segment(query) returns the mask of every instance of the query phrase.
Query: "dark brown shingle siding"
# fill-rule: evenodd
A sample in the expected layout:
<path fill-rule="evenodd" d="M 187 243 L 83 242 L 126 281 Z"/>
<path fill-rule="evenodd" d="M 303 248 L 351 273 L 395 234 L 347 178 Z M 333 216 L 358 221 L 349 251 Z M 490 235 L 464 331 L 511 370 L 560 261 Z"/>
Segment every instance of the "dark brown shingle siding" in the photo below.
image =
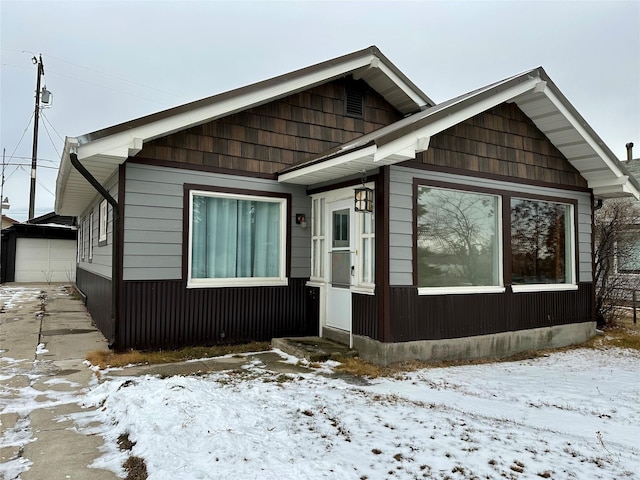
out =
<path fill-rule="evenodd" d="M 345 98 L 344 79 L 339 79 L 258 107 L 253 108 L 146 143 L 138 157 L 232 169 L 243 172 L 274 173 L 305 159 L 401 119 L 402 115 L 377 93 L 365 84 L 364 110 L 365 114 L 363 119 L 347 117 L 344 113 Z"/>
<path fill-rule="evenodd" d="M 571 165 L 562 154 L 522 111 L 514 104 L 501 104 L 448 129 L 434 136 L 427 151 L 418 155 L 417 160 L 424 164 L 450 168 L 484 174 L 506 176 L 526 180 L 531 180 L 578 187 L 587 187 L 587 183 L 577 170 Z"/>

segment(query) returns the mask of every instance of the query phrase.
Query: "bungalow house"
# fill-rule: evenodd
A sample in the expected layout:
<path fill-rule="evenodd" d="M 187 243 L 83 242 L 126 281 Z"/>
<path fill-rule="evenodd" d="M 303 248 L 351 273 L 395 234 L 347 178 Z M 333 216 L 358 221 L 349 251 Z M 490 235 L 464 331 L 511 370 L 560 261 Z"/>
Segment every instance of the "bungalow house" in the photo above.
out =
<path fill-rule="evenodd" d="M 410 358 L 452 358 L 497 355 L 582 341 L 595 333 L 592 222 L 597 199 L 638 195 L 640 187 L 540 67 L 436 105 L 374 46 L 320 64 L 74 138 L 66 138 L 56 189 L 56 212 L 79 217 L 78 288 L 86 295 L 88 309 L 114 348 L 156 348 L 269 339 L 278 336 L 320 335 L 352 345 L 365 357 L 383 364 Z"/>

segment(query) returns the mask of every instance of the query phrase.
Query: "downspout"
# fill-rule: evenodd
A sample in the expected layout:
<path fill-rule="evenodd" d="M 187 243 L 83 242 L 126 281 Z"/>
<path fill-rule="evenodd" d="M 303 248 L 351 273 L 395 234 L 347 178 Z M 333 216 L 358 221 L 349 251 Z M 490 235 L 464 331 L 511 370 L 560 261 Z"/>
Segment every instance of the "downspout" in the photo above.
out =
<path fill-rule="evenodd" d="M 118 203 L 110 194 L 91 174 L 79 161 L 76 153 L 70 153 L 70 161 L 73 166 L 96 190 L 112 207 L 113 215 L 112 226 L 113 224 L 112 257 L 112 294 L 111 319 L 114 325 L 113 338 L 109 340 L 109 348 L 113 349 L 116 345 L 119 339 L 119 327 L 120 283 L 118 271 L 119 259 L 120 258 L 119 225 L 120 216 Z"/>

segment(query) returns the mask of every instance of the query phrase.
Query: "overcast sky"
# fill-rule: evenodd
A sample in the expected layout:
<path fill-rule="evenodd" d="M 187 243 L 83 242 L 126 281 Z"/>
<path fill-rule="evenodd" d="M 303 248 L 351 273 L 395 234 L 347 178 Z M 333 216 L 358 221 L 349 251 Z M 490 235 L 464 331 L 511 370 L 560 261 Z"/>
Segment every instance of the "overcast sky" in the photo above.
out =
<path fill-rule="evenodd" d="M 42 54 L 45 71 L 44 84 L 53 94 L 53 103 L 43 111 L 39 127 L 36 216 L 53 211 L 56 178 L 64 136 L 76 136 L 271 77 L 375 45 L 422 90 L 438 103 L 504 78 L 542 65 L 556 85 L 619 158 L 626 158 L 625 143 L 635 142 L 635 157 L 640 157 L 640 1 L 610 1 L 592 2 L 507 1 L 340 2 L 265 2 L 163 1 L 125 2 L 103 1 L 1 1 L 0 148 L 6 148 L 5 193 L 12 207 L 4 213 L 17 220 L 27 220 L 29 197 L 36 67 L 31 62 L 32 55 Z"/>

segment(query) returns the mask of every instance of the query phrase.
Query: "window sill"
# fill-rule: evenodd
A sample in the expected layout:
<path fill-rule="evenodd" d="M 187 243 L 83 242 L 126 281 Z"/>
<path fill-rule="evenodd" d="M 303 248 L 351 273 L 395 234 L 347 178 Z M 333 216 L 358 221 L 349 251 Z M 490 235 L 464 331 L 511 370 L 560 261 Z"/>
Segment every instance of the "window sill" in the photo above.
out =
<path fill-rule="evenodd" d="M 354 293 L 368 295 L 375 295 L 375 286 L 354 286 L 351 288 L 351 292 Z"/>
<path fill-rule="evenodd" d="M 578 285 L 574 284 L 532 284 L 528 285 L 512 285 L 512 291 L 515 293 L 537 292 L 554 291 L 571 291 L 578 290 Z"/>
<path fill-rule="evenodd" d="M 234 279 L 194 279 L 188 280 L 186 288 L 190 289 L 195 288 L 220 288 L 243 287 L 279 286 L 288 286 L 288 279 L 262 278 L 236 278 Z"/>
<path fill-rule="evenodd" d="M 320 288 L 326 286 L 326 281 L 322 279 L 312 279 L 308 281 L 307 281 L 305 285 L 311 287 L 316 287 Z"/>
<path fill-rule="evenodd" d="M 505 293 L 505 287 L 501 286 L 474 286 L 472 287 L 418 287 L 418 295 L 445 295 L 468 294 L 488 294 Z"/>

